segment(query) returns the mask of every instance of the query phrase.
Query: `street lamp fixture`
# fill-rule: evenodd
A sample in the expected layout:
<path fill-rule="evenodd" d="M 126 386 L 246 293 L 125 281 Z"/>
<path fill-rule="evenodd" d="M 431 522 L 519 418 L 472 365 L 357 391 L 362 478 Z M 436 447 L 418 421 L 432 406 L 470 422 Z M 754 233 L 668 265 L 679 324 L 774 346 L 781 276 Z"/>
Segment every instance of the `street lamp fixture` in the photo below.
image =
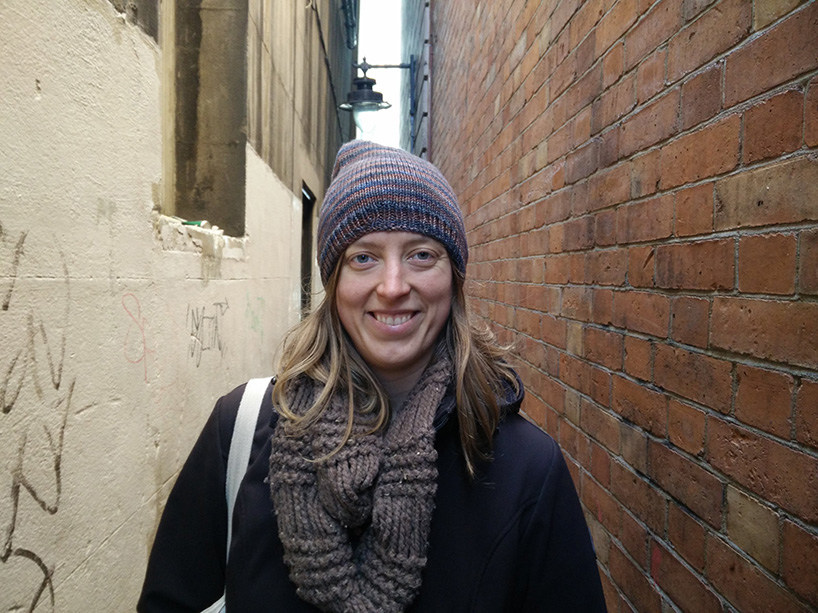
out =
<path fill-rule="evenodd" d="M 382 65 L 370 65 L 364 56 L 362 63 L 353 63 L 354 68 L 362 70 L 363 77 L 356 77 L 353 81 L 354 89 L 348 93 L 347 100 L 339 105 L 339 109 L 352 112 L 356 126 L 364 133 L 371 131 L 374 126 L 374 111 L 390 108 L 391 104 L 383 100 L 383 94 L 374 90 L 376 80 L 366 76 L 367 71 L 373 68 L 398 68 L 410 70 L 410 77 L 411 89 L 414 90 L 414 55 L 409 63 Z M 411 100 L 410 109 L 410 115 L 413 115 L 414 96 L 410 95 Z"/>

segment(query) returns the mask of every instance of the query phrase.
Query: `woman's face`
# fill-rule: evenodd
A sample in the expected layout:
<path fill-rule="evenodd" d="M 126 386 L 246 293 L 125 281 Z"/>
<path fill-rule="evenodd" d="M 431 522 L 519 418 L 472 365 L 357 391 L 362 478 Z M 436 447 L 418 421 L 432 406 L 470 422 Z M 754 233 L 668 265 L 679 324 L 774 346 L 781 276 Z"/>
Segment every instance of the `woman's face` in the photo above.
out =
<path fill-rule="evenodd" d="M 438 336 L 450 314 L 452 295 L 452 269 L 447 251 L 441 243 L 423 235 L 406 232 L 374 232 L 362 237 L 348 247 L 339 262 L 340 270 L 336 293 L 336 307 L 340 320 L 358 352 L 383 383 L 421 374 L 430 360 Z"/>

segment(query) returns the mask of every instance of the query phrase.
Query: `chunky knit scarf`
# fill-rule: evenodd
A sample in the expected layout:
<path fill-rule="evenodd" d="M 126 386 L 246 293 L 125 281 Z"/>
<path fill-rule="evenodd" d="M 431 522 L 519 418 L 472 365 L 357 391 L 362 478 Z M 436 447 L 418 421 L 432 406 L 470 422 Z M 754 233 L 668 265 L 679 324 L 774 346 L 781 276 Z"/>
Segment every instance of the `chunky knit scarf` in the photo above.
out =
<path fill-rule="evenodd" d="M 333 455 L 345 432 L 348 416 L 348 398 L 338 393 L 318 421 L 306 435 L 296 438 L 287 434 L 284 419 L 279 420 L 273 435 L 269 477 L 279 532 L 291 578 L 301 598 L 325 611 L 341 613 L 405 611 L 419 592 L 426 555 L 437 477 L 433 419 L 453 374 L 450 358 L 437 356 L 400 408 L 394 412 L 386 430 L 369 435 L 370 425 L 356 417 L 351 439 Z M 299 385 L 291 401 L 294 412 L 301 414 L 311 405 L 321 388 L 307 380 Z"/>

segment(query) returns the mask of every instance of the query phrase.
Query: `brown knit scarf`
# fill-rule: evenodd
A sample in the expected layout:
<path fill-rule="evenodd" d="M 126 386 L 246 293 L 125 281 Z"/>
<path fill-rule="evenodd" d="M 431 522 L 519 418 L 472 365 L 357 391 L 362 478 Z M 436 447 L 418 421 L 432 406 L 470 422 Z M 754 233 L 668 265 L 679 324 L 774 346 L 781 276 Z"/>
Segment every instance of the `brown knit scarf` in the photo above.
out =
<path fill-rule="evenodd" d="M 437 474 L 433 419 L 453 374 L 450 357 L 438 354 L 404 402 L 394 413 L 386 430 L 372 435 L 365 420 L 356 419 L 351 439 L 335 454 L 323 459 L 340 444 L 347 422 L 347 397 L 338 393 L 318 421 L 305 436 L 295 438 L 287 434 L 284 419 L 280 419 L 273 434 L 269 473 L 272 499 L 291 580 L 296 584 L 299 597 L 325 611 L 343 613 L 404 611 L 416 597 L 421 584 L 436 489 Z M 292 409 L 301 415 L 311 405 L 321 388 L 307 380 L 299 385 L 292 399 Z"/>

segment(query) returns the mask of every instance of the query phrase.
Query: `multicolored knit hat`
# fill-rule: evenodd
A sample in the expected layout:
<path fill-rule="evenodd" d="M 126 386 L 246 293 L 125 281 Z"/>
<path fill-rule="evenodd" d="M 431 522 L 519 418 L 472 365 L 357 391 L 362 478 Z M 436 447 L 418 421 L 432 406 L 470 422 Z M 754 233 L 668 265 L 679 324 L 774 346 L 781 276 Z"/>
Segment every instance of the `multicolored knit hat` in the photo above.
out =
<path fill-rule="evenodd" d="M 319 215 L 318 238 L 318 259 L 322 280 L 326 284 L 339 259 L 348 246 L 366 234 L 385 231 L 401 231 L 418 233 L 433 238 L 445 246 L 455 267 L 465 274 L 468 255 L 465 229 L 462 214 L 452 188 L 437 168 L 428 162 L 403 150 L 361 140 L 354 140 L 343 145 L 337 155 L 332 175 Z"/>

